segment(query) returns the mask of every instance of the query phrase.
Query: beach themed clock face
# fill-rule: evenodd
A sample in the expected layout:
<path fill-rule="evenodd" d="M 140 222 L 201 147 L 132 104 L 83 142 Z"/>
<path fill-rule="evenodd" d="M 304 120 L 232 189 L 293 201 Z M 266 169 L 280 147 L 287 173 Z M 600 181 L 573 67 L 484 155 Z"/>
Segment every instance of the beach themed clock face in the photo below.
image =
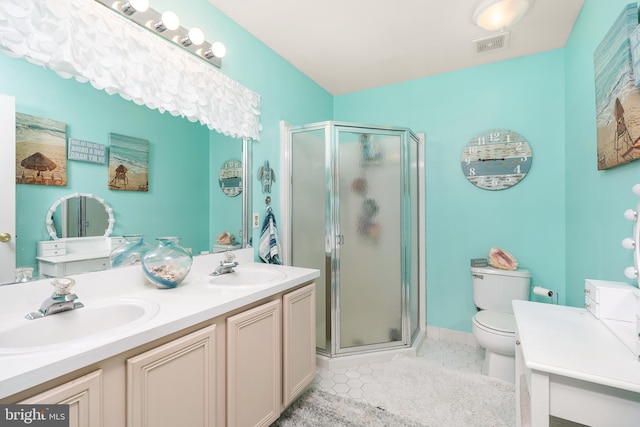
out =
<path fill-rule="evenodd" d="M 513 131 L 504 129 L 496 129 L 484 132 L 473 137 L 465 147 L 461 159 L 462 170 L 468 181 L 480 188 L 488 190 L 500 190 L 508 188 L 520 182 L 530 170 L 532 162 L 532 151 L 527 141 L 519 134 Z"/>

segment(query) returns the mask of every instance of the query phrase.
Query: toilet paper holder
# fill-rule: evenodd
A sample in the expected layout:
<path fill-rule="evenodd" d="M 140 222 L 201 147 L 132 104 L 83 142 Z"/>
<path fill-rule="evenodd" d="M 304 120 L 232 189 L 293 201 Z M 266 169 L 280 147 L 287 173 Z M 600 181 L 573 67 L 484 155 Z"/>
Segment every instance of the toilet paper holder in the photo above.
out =
<path fill-rule="evenodd" d="M 557 292 L 554 291 L 540 286 L 532 286 L 531 291 L 533 294 L 541 296 L 553 300 L 554 294 L 556 298 L 555 304 L 558 304 L 558 296 Z"/>

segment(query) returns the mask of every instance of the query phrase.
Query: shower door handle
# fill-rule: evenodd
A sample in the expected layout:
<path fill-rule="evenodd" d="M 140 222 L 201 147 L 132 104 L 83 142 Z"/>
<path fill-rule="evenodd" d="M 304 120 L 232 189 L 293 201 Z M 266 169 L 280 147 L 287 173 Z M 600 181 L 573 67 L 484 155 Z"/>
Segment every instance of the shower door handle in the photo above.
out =
<path fill-rule="evenodd" d="M 339 234 L 339 235 L 336 236 L 336 244 L 341 246 L 344 245 L 344 235 Z"/>

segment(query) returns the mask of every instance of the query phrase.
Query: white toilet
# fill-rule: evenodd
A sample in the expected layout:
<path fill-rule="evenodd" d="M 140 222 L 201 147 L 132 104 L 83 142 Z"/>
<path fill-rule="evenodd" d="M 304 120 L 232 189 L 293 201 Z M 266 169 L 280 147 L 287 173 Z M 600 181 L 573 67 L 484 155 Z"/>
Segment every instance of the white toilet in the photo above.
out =
<path fill-rule="evenodd" d="M 478 344 L 486 350 L 482 370 L 483 374 L 510 382 L 515 384 L 515 320 L 511 303 L 513 299 L 524 300 L 529 300 L 530 282 L 530 272 L 525 269 L 519 269 L 512 271 L 502 270 L 491 267 L 472 267 L 473 294 L 474 302 L 479 311 L 473 317 L 473 334 Z"/>

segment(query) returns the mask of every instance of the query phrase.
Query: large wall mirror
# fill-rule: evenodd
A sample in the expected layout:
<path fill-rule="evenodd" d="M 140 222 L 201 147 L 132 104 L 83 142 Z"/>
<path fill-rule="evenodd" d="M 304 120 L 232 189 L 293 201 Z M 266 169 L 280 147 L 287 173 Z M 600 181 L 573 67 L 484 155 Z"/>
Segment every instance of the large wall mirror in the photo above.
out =
<path fill-rule="evenodd" d="M 67 160 L 67 187 L 16 184 L 16 266 L 37 267 L 36 254 L 37 242 L 52 239 L 51 231 L 59 238 L 72 236 L 73 230 L 68 221 L 76 215 L 76 224 L 87 223 L 87 218 L 71 212 L 75 203 L 84 200 L 85 211 L 91 209 L 86 205 L 98 199 L 111 208 L 114 221 L 111 236 L 142 234 L 152 243 L 157 236 L 174 235 L 181 238 L 181 245 L 192 249 L 194 254 L 212 250 L 220 231 L 230 231 L 245 248 L 251 237 L 251 145 L 256 136 L 247 137 L 237 132 L 239 128 L 255 129 L 259 124 L 259 94 L 256 102 L 217 102 L 226 115 L 218 122 L 237 126 L 226 133 L 193 115 L 176 114 L 168 108 L 147 108 L 144 103 L 118 92 L 102 90 L 92 79 L 72 78 L 64 73 L 73 68 L 51 71 L 51 65 L 0 53 L 0 67 L 5 78 L 0 79 L 0 92 L 15 96 L 17 112 L 64 122 L 66 126 L 66 137 L 108 145 L 110 133 L 115 133 L 149 140 L 149 187 L 147 192 L 115 191 L 108 188 L 109 165 Z M 221 194 L 217 181 L 220 166 L 227 158 L 242 158 L 244 177 L 242 195 L 220 202 L 212 195 Z M 145 30 L 139 36 L 126 36 L 123 43 L 105 43 L 104 38 L 109 34 L 96 34 L 97 58 L 103 62 L 115 58 L 115 53 L 104 49 L 110 46 L 120 46 L 123 55 L 137 55 L 142 52 L 128 52 L 130 41 L 153 34 Z M 47 227 L 47 214 L 53 203 L 78 192 L 96 196 L 76 200 L 73 196 L 66 200 L 67 218 L 63 222 L 62 201 L 51 214 L 51 230 Z M 0 3 L 0 15 L 8 15 L 0 23 L 0 27 L 23 21 L 28 17 L 14 17 Z M 222 75 L 229 83 L 221 93 L 224 97 L 228 92 L 247 93 L 252 92 Z M 154 53 L 147 62 L 157 61 L 160 66 L 166 66 L 167 56 Z M 70 17 L 92 7 L 92 2 L 82 2 L 82 8 L 69 11 Z M 85 18 L 79 25 L 89 25 L 94 29 L 86 34 L 95 34 L 95 28 L 104 28 Z M 138 88 L 140 92 L 157 94 L 142 82 Z M 122 57 L 113 64 L 127 63 L 132 58 Z M 90 68 L 97 71 L 108 71 L 114 67 L 100 67 Z M 157 75 L 162 78 L 163 73 L 146 73 L 144 79 Z M 199 78 L 185 72 L 190 83 Z M 250 115 L 244 114 L 242 107 L 255 111 Z M 180 100 L 177 104 L 202 106 Z M 41 28 L 37 25 L 21 25 L 22 28 Z M 130 62 L 136 66 L 140 63 L 137 56 Z M 162 82 L 155 82 L 154 87 L 163 88 Z M 26 51 L 39 43 L 25 45 Z M 0 38 L 0 50 L 7 49 Z M 147 43 L 136 43 L 137 47 L 146 47 Z M 56 7 L 61 7 L 67 0 L 61 0 Z M 32 8 L 46 13 L 40 6 Z M 27 40 L 27 36 L 19 37 L 15 40 Z M 103 75 L 107 84 L 111 76 Z M 124 34 L 121 28 L 114 35 Z M 77 32 L 69 32 L 72 39 Z M 39 3 L 45 9 L 50 6 Z"/>

